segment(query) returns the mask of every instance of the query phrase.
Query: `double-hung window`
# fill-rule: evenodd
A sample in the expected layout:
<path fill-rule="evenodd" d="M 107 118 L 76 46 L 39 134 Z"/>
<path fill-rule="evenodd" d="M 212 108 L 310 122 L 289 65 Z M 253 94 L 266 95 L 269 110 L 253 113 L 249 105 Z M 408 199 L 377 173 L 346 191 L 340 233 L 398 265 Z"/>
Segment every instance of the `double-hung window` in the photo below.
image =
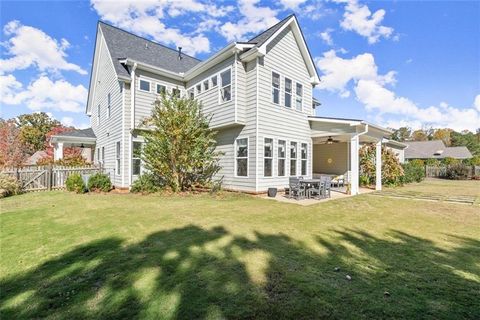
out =
<path fill-rule="evenodd" d="M 240 139 L 236 139 L 235 162 L 236 160 L 236 176 L 244 177 L 248 176 L 248 138 L 238 138 Z"/>
<path fill-rule="evenodd" d="M 134 140 L 133 144 L 132 163 L 132 174 L 135 175 L 140 175 L 141 171 L 141 155 L 142 143 Z"/>
<path fill-rule="evenodd" d="M 212 88 L 217 86 L 217 75 L 216 75 L 212 77 L 211 76 L 211 80 Z"/>
<path fill-rule="evenodd" d="M 202 85 L 201 84 L 197 84 L 196 87 L 197 94 L 200 94 L 202 91 Z"/>
<path fill-rule="evenodd" d="M 280 103 L 280 76 L 278 73 L 272 72 L 272 99 L 273 103 L 278 104 Z"/>
<path fill-rule="evenodd" d="M 286 141 L 284 140 L 278 140 L 278 176 L 285 176 L 285 167 L 286 149 Z"/>
<path fill-rule="evenodd" d="M 156 93 L 158 94 L 162 94 L 166 93 L 166 89 L 167 89 L 165 85 L 159 84 L 157 84 L 156 87 Z"/>
<path fill-rule="evenodd" d="M 111 95 L 112 94 L 108 93 L 107 98 L 107 118 L 110 118 L 111 114 Z"/>
<path fill-rule="evenodd" d="M 204 81 L 203 82 L 204 91 L 207 91 L 209 88 L 209 81 L 208 79 Z"/>
<path fill-rule="evenodd" d="M 100 164 L 100 148 L 97 148 L 97 164 L 101 165 Z"/>
<path fill-rule="evenodd" d="M 188 90 L 188 98 L 193 100 L 195 97 L 194 89 L 192 88 Z"/>
<path fill-rule="evenodd" d="M 303 85 L 299 83 L 296 83 L 296 110 L 301 111 L 302 111 L 303 103 Z"/>
<path fill-rule="evenodd" d="M 116 144 L 116 174 L 120 174 L 120 146 L 120 141 L 116 142 Z"/>
<path fill-rule="evenodd" d="M 302 143 L 301 146 L 301 174 L 302 176 L 307 175 L 307 159 L 308 147 L 306 143 Z"/>
<path fill-rule="evenodd" d="M 273 164 L 273 139 L 269 138 L 265 138 L 264 141 L 264 176 L 267 177 L 271 177 L 273 169 L 272 170 Z"/>
<path fill-rule="evenodd" d="M 140 80 L 139 85 L 139 89 L 142 91 L 150 92 L 150 82 L 146 80 Z"/>
<path fill-rule="evenodd" d="M 220 94 L 221 96 L 221 102 L 225 102 L 230 101 L 232 97 L 231 86 L 231 69 L 228 69 L 220 74 L 221 84 Z"/>
<path fill-rule="evenodd" d="M 284 99 L 285 107 L 291 108 L 292 106 L 292 80 L 287 78 L 285 78 L 284 87 L 285 85 L 284 92 Z"/>
<path fill-rule="evenodd" d="M 172 96 L 177 98 L 181 98 L 180 97 L 181 92 L 180 89 L 176 88 L 172 88 Z"/>
<path fill-rule="evenodd" d="M 297 143 L 295 142 L 290 142 L 290 176 L 296 176 L 297 172 L 297 166 L 296 168 L 297 162 Z"/>

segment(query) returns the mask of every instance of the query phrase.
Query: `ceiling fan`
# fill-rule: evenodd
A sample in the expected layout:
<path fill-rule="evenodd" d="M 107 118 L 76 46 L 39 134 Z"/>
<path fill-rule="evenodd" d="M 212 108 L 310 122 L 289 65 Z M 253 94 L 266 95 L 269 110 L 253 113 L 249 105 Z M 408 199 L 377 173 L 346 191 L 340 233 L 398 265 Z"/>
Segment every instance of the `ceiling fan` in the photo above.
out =
<path fill-rule="evenodd" d="M 326 141 L 321 142 L 321 144 L 329 144 L 329 145 L 340 142 L 340 140 L 334 140 L 331 135 L 330 137 L 329 135 L 328 139 L 324 140 Z"/>

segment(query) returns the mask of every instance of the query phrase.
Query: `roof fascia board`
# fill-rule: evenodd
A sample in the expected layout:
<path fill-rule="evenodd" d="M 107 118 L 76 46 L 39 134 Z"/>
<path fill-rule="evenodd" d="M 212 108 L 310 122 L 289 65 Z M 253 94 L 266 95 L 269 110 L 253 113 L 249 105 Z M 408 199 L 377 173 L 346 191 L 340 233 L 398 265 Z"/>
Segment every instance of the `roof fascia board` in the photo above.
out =
<path fill-rule="evenodd" d="M 100 53 L 99 53 L 101 46 L 101 44 L 97 45 L 104 37 L 100 27 L 98 23 L 97 25 L 97 29 L 95 41 L 94 52 L 90 76 L 89 89 L 87 97 L 87 102 L 85 112 L 89 117 L 91 114 L 91 106 L 94 94 L 94 91 L 96 86 L 91 84 L 94 84 L 96 83 L 97 72 L 96 71 L 98 65 L 98 61 Z M 99 39 L 100 36 L 100 41 Z"/>
<path fill-rule="evenodd" d="M 225 47 L 221 50 L 206 60 L 198 64 L 184 74 L 184 81 L 188 81 L 192 79 L 213 66 L 217 63 L 222 61 L 229 57 L 237 52 L 237 53 L 250 46 L 251 45 L 240 44 L 238 46 L 236 42 L 232 42 Z"/>
<path fill-rule="evenodd" d="M 69 136 L 55 135 L 50 138 L 50 140 L 52 143 L 59 142 L 60 139 L 60 142 L 83 142 L 87 143 L 91 142 L 94 143 L 96 142 L 96 138 L 90 137 L 79 137 Z"/>
<path fill-rule="evenodd" d="M 129 58 L 125 58 L 127 59 L 120 60 L 120 63 L 125 64 L 131 66 L 137 64 L 137 68 L 140 69 L 154 73 L 166 76 L 177 80 L 182 81 L 184 80 L 182 73 L 177 73 L 173 72 L 144 63 Z"/>
<path fill-rule="evenodd" d="M 310 118 L 307 120 L 315 122 L 331 123 L 344 124 L 346 124 L 352 126 L 356 126 L 362 124 L 362 121 L 349 120 L 345 119 L 330 119 L 314 118 Z"/>

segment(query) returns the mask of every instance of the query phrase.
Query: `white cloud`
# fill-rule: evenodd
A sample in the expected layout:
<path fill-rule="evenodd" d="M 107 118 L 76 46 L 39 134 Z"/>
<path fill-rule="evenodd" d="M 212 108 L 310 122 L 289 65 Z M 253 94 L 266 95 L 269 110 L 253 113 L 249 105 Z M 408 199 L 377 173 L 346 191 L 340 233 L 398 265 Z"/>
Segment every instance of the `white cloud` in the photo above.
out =
<path fill-rule="evenodd" d="M 292 10 L 296 9 L 302 4 L 306 2 L 308 0 L 280 0 L 280 2 L 285 9 L 292 9 Z"/>
<path fill-rule="evenodd" d="M 247 35 L 258 33 L 267 29 L 279 21 L 276 17 L 278 11 L 268 7 L 257 6 L 259 0 L 241 0 L 239 3 L 239 10 L 242 16 L 242 17 L 237 23 L 227 22 L 220 27 L 220 32 L 228 41 L 241 40 L 246 40 Z"/>
<path fill-rule="evenodd" d="M 22 84 L 16 80 L 12 74 L 5 76 L 0 76 L 1 92 L 0 103 L 10 105 L 18 105 L 23 104 L 32 110 L 36 111 L 45 110 L 53 110 L 73 112 L 83 112 L 86 101 L 88 92 L 86 88 L 81 85 L 75 86 L 64 80 L 51 81 L 47 76 L 41 76 L 24 88 Z"/>
<path fill-rule="evenodd" d="M 204 14 L 213 17 L 219 17 L 224 16 L 233 10 L 233 6 L 217 6 L 213 4 L 205 4 L 195 0 L 184 0 L 180 1 L 168 0 L 160 0 L 138 1 L 130 0 L 122 1 L 100 0 L 91 0 L 92 7 L 97 12 L 101 19 L 109 22 L 117 26 L 142 36 L 148 36 L 159 42 L 169 45 L 177 46 L 181 46 L 185 52 L 193 55 L 204 52 L 210 52 L 210 43 L 208 38 L 202 34 L 194 31 L 191 35 L 184 33 L 178 28 L 168 26 L 161 20 L 165 18 L 165 13 L 172 17 L 176 17 L 188 13 Z"/>
<path fill-rule="evenodd" d="M 60 121 L 63 125 L 68 127 L 70 126 L 74 126 L 74 119 L 72 117 L 64 116 L 66 117 L 62 117 Z"/>
<path fill-rule="evenodd" d="M 376 43 L 381 37 L 390 38 L 394 32 L 393 28 L 384 26 L 381 24 L 385 15 L 385 10 L 381 9 L 378 10 L 372 14 L 368 6 L 360 4 L 357 0 L 333 0 L 336 2 L 341 3 L 345 3 L 345 12 L 343 16 L 343 19 L 340 24 L 344 30 L 353 31 L 366 38 L 370 44 Z"/>
<path fill-rule="evenodd" d="M 326 29 L 326 30 L 320 33 L 320 36 L 321 38 L 327 45 L 332 46 L 334 45 L 333 40 L 331 36 L 331 34 L 333 31 L 333 29 L 329 28 Z"/>
<path fill-rule="evenodd" d="M 476 109 L 480 112 L 480 94 L 476 96 L 474 101 L 474 105 Z"/>
<path fill-rule="evenodd" d="M 28 68 L 34 66 L 41 71 L 57 71 L 62 70 L 78 72 L 83 75 L 88 73 L 76 64 L 70 63 L 66 60 L 67 56 L 65 51 L 70 47 L 70 43 L 65 39 L 58 40 L 54 39 L 39 29 L 29 26 L 24 26 L 18 21 L 9 21 L 4 28 L 4 33 L 8 38 L 3 44 L 6 49 L 6 55 L 10 57 L 4 59 L 0 59 L 0 74 Z"/>

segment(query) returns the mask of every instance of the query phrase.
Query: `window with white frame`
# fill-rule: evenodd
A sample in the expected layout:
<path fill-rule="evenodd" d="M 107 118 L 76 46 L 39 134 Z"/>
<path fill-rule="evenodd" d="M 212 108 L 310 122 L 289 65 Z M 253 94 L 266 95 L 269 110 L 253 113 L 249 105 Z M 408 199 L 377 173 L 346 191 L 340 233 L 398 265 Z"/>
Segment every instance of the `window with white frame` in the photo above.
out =
<path fill-rule="evenodd" d="M 269 138 L 265 138 L 264 141 L 264 176 L 267 177 L 271 177 L 273 173 L 272 174 L 273 168 L 272 170 L 273 164 L 273 139 Z"/>
<path fill-rule="evenodd" d="M 248 138 L 238 138 L 240 139 L 236 139 L 235 148 L 236 148 L 235 152 L 236 170 L 236 176 L 243 177 L 249 176 L 248 175 Z"/>
<path fill-rule="evenodd" d="M 97 107 L 97 114 L 98 124 L 100 124 L 101 119 L 101 115 L 100 110 L 101 112 L 100 103 Z"/>
<path fill-rule="evenodd" d="M 278 73 L 272 72 L 272 99 L 273 103 L 278 104 L 280 103 L 280 76 Z"/>
<path fill-rule="evenodd" d="M 301 174 L 302 176 L 307 175 L 307 160 L 308 146 L 306 143 L 302 143 L 301 146 Z"/>
<path fill-rule="evenodd" d="M 110 118 L 111 114 L 111 95 L 112 94 L 108 93 L 107 98 L 107 118 Z"/>
<path fill-rule="evenodd" d="M 295 142 L 290 142 L 290 176 L 296 176 L 297 174 L 297 143 Z"/>
<path fill-rule="evenodd" d="M 278 176 L 285 176 L 285 170 L 286 152 L 286 141 L 284 140 L 278 140 Z"/>
<path fill-rule="evenodd" d="M 180 89 L 176 88 L 172 88 L 172 96 L 178 98 L 180 97 L 181 93 Z"/>
<path fill-rule="evenodd" d="M 202 88 L 201 84 L 197 84 L 196 87 L 197 94 L 200 94 L 202 92 Z"/>
<path fill-rule="evenodd" d="M 204 81 L 203 80 L 203 85 L 204 91 L 207 91 L 209 88 L 209 81 L 208 79 Z"/>
<path fill-rule="evenodd" d="M 167 88 L 166 87 L 166 86 L 161 84 L 157 84 L 156 87 L 156 93 L 158 94 L 162 94 L 166 93 Z"/>
<path fill-rule="evenodd" d="M 100 148 L 97 148 L 97 164 L 100 164 Z"/>
<path fill-rule="evenodd" d="M 192 88 L 188 90 L 188 98 L 193 100 L 195 97 L 194 88 Z"/>
<path fill-rule="evenodd" d="M 215 75 L 211 77 L 211 82 L 212 88 L 217 86 L 217 82 L 218 80 L 217 75 Z"/>
<path fill-rule="evenodd" d="M 230 69 L 223 71 L 220 75 L 221 85 L 220 94 L 221 98 L 221 102 L 225 102 L 230 101 L 232 97 L 231 86 L 231 69 Z"/>
<path fill-rule="evenodd" d="M 284 85 L 284 100 L 285 107 L 291 108 L 292 106 L 292 80 L 287 78 L 285 78 Z"/>
<path fill-rule="evenodd" d="M 102 160 L 101 159 L 102 167 L 105 163 L 105 147 L 102 147 L 101 150 L 101 158 Z"/>
<path fill-rule="evenodd" d="M 146 80 L 140 80 L 139 83 L 139 88 L 141 91 L 150 92 L 150 82 Z"/>
<path fill-rule="evenodd" d="M 121 144 L 120 146 L 120 141 L 117 141 L 116 144 L 116 169 L 115 167 L 116 174 L 120 174 L 120 150 Z"/>
<path fill-rule="evenodd" d="M 302 111 L 303 103 L 303 85 L 299 83 L 296 83 L 296 110 L 301 111 Z"/>
<path fill-rule="evenodd" d="M 142 143 L 137 141 L 133 141 L 132 164 L 132 174 L 135 175 L 140 175 L 141 171 L 141 155 Z"/>

